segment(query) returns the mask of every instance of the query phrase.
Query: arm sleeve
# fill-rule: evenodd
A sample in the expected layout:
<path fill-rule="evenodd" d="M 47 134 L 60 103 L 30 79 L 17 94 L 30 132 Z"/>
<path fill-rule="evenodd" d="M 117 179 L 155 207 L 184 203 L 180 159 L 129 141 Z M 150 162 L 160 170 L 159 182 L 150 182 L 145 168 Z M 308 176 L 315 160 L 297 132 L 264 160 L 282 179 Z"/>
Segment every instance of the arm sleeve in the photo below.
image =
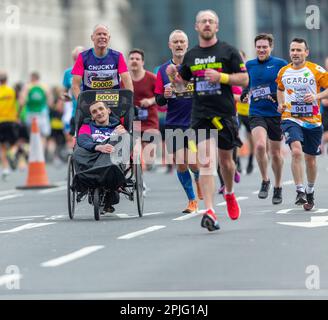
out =
<path fill-rule="evenodd" d="M 127 67 L 126 62 L 123 55 L 122 54 L 121 52 L 119 56 L 118 67 L 118 73 L 121 74 L 127 72 L 128 72 L 128 68 Z"/>
<path fill-rule="evenodd" d="M 155 94 L 156 104 L 159 106 L 163 106 L 167 104 L 167 100 L 164 96 L 163 94 Z"/>
<path fill-rule="evenodd" d="M 76 61 L 71 73 L 73 75 L 77 75 L 83 77 L 84 71 L 84 65 L 83 61 L 82 54 L 80 53 Z"/>

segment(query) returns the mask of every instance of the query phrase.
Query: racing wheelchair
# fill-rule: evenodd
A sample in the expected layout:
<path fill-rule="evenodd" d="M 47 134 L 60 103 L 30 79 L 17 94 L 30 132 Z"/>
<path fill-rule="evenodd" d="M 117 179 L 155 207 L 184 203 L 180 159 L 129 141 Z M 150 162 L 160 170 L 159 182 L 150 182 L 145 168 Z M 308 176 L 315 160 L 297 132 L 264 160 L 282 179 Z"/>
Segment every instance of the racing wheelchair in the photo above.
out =
<path fill-rule="evenodd" d="M 143 185 L 143 176 L 141 162 L 141 151 L 134 147 L 131 141 L 128 147 L 129 151 L 127 164 L 111 163 L 102 161 L 102 166 L 82 172 L 76 160 L 76 149 L 80 147 L 76 143 L 72 153 L 68 159 L 67 184 L 67 190 L 68 210 L 70 219 L 74 218 L 77 203 L 88 197 L 89 204 L 93 205 L 94 218 L 98 221 L 105 206 L 106 197 L 108 197 L 111 192 L 115 191 L 126 196 L 131 201 L 136 202 L 139 216 L 142 217 L 144 208 Z M 133 128 L 133 121 L 135 118 L 135 110 L 133 104 L 133 95 L 132 91 L 124 89 L 113 89 L 104 91 L 91 90 L 83 92 L 79 95 L 75 117 L 75 134 L 76 138 L 82 124 L 90 122 L 91 118 L 89 107 L 93 102 L 98 101 L 104 102 L 111 111 L 112 115 L 118 118 L 127 131 L 128 135 L 132 138 Z M 86 182 L 82 188 L 80 182 L 91 176 L 92 180 Z"/>

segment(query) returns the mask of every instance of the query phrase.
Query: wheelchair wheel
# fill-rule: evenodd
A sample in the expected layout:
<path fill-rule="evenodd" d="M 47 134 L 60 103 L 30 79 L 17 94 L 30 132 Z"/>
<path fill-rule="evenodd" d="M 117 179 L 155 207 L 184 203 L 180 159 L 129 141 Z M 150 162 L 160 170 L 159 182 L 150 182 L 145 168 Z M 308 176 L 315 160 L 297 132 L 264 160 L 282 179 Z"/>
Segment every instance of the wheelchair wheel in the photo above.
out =
<path fill-rule="evenodd" d="M 75 173 L 72 157 L 71 154 L 68 159 L 68 163 L 67 180 L 67 190 L 68 208 L 69 216 L 71 220 L 74 218 L 75 208 L 76 194 L 75 190 L 72 189 L 73 180 Z"/>
<path fill-rule="evenodd" d="M 96 221 L 98 221 L 100 217 L 100 195 L 99 188 L 96 188 L 94 191 L 93 199 L 94 213 L 94 217 Z"/>
<path fill-rule="evenodd" d="M 144 206 L 143 186 L 143 181 L 142 168 L 141 163 L 136 163 L 138 164 L 134 164 L 135 185 L 136 197 L 137 201 L 138 213 L 141 218 L 143 216 Z"/>

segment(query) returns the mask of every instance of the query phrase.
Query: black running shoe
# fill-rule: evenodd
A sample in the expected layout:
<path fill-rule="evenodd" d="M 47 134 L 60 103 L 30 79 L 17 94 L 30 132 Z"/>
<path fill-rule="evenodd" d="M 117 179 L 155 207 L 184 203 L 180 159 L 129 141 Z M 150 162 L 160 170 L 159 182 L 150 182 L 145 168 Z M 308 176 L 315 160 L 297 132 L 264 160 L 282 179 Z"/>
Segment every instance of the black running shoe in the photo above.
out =
<path fill-rule="evenodd" d="M 266 199 L 268 196 L 269 191 L 270 187 L 270 180 L 266 181 L 262 181 L 261 187 L 259 192 L 258 197 L 261 199 Z"/>
<path fill-rule="evenodd" d="M 307 203 L 306 196 L 305 192 L 299 191 L 297 191 L 296 202 L 295 200 L 295 205 L 305 205 L 303 204 Z"/>
<path fill-rule="evenodd" d="M 273 194 L 272 202 L 274 205 L 279 204 L 283 203 L 282 202 L 282 188 L 280 187 L 274 187 Z"/>
<path fill-rule="evenodd" d="M 314 205 L 314 192 L 312 193 L 306 193 L 306 197 L 307 203 L 303 204 L 303 206 L 304 210 L 309 211 L 313 209 Z"/>
<path fill-rule="evenodd" d="M 206 212 L 203 216 L 201 222 L 201 227 L 206 228 L 211 232 L 217 230 L 221 229 L 220 228 L 217 218 L 215 214 L 212 210 L 208 209 Z"/>

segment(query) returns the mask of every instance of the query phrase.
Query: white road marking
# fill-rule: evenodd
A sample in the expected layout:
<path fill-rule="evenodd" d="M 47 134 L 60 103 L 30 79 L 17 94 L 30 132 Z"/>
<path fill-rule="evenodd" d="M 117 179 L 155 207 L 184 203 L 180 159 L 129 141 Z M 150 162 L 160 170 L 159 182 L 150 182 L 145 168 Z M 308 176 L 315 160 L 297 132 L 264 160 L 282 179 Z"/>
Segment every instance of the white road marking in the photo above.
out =
<path fill-rule="evenodd" d="M 43 220 L 49 221 L 47 220 L 60 220 L 65 218 L 67 216 L 63 215 L 55 215 L 48 217 Z"/>
<path fill-rule="evenodd" d="M 249 197 L 237 197 L 236 199 L 237 201 L 241 201 L 249 199 Z M 226 205 L 226 201 L 216 204 L 216 206 L 225 206 Z"/>
<path fill-rule="evenodd" d="M 138 215 L 131 215 L 123 213 L 119 213 L 117 214 L 112 214 L 111 216 L 120 218 L 123 219 L 127 219 L 136 218 L 140 216 Z M 165 212 L 152 212 L 148 213 L 144 213 L 143 216 L 147 216 L 163 214 Z M 109 217 L 110 215 L 109 213 L 108 215 Z"/>
<path fill-rule="evenodd" d="M 118 239 L 129 239 L 137 237 L 148 233 L 156 231 L 167 227 L 165 226 L 154 226 L 141 230 L 131 233 L 118 237 Z"/>
<path fill-rule="evenodd" d="M 38 192 L 40 194 L 47 194 L 56 192 L 60 191 L 67 190 L 67 186 L 60 186 L 55 188 L 43 190 Z"/>
<path fill-rule="evenodd" d="M 328 211 L 328 209 L 316 209 L 318 210 L 311 212 L 314 213 L 327 213 Z"/>
<path fill-rule="evenodd" d="M 21 226 L 8 230 L 0 231 L 0 234 L 11 233 L 19 232 L 25 230 L 41 227 L 48 225 L 55 224 L 55 222 L 50 222 L 52 223 L 31 223 L 25 224 Z"/>
<path fill-rule="evenodd" d="M 310 222 L 276 222 L 279 224 L 283 225 L 299 227 L 312 228 L 328 226 L 328 216 L 312 216 Z"/>
<path fill-rule="evenodd" d="M 11 199 L 19 197 L 21 197 L 24 195 L 22 194 L 15 194 L 13 195 L 8 195 L 0 197 L 0 201 Z"/>
<path fill-rule="evenodd" d="M 174 219 L 171 220 L 178 221 L 183 221 L 193 218 L 202 214 L 199 210 L 198 212 L 187 214 Z M 204 211 L 206 210 L 201 210 Z"/>
<path fill-rule="evenodd" d="M 42 268 L 43 267 L 56 267 L 65 264 L 83 257 L 104 248 L 104 246 L 103 245 L 100 245 L 96 246 L 90 246 L 86 247 L 74 252 L 58 258 L 54 259 L 41 263 Z"/>
<path fill-rule="evenodd" d="M 301 208 L 295 208 L 283 209 L 276 212 L 276 214 L 294 214 L 299 213 L 301 212 L 306 213 L 308 212 L 304 211 L 303 207 L 299 207 Z M 295 212 L 290 212 L 292 211 L 297 211 Z"/>
<path fill-rule="evenodd" d="M 284 182 L 281 184 L 286 186 L 287 185 L 293 185 L 294 183 L 294 181 L 293 180 L 289 180 Z"/>
<path fill-rule="evenodd" d="M 9 275 L 0 276 L 0 286 L 8 284 L 10 284 L 21 279 L 22 277 L 22 275 L 20 274 L 7 274 Z"/>
<path fill-rule="evenodd" d="M 257 195 L 259 194 L 259 191 L 256 191 L 252 192 L 252 194 Z"/>

